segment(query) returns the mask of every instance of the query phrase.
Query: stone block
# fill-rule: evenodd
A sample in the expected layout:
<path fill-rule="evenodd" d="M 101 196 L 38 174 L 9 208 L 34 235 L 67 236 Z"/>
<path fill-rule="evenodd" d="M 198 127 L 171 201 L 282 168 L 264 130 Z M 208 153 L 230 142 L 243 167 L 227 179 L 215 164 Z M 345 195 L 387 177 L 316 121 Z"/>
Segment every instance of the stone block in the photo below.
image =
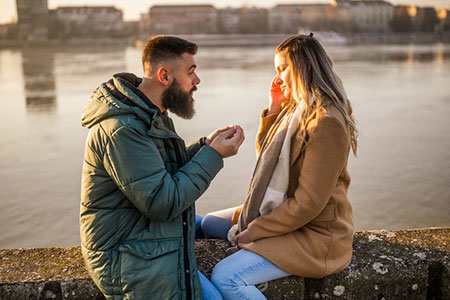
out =
<path fill-rule="evenodd" d="M 428 229 L 397 231 L 361 231 L 356 233 L 353 245 L 353 256 L 350 265 L 339 273 L 320 279 L 315 279 L 292 276 L 264 283 L 258 287 L 268 299 L 280 300 L 339 299 L 362 299 L 366 300 L 397 299 L 431 300 L 450 299 L 450 228 L 432 228 Z M 83 300 L 103 300 L 104 298 L 86 272 L 79 247 L 45 248 L 0 250 L 0 300 L 28 299 Z M 200 239 L 196 241 L 196 252 L 199 270 L 210 278 L 212 269 L 226 254 L 226 250 L 229 246 L 225 240 Z"/>

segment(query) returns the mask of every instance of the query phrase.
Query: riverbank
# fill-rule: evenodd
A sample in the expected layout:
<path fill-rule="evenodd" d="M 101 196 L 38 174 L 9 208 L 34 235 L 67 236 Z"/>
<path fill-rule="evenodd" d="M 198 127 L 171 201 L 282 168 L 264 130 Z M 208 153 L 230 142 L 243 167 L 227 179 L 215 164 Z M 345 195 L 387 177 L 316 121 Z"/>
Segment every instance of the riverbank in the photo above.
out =
<path fill-rule="evenodd" d="M 359 231 L 355 233 L 352 262 L 346 269 L 334 275 L 321 279 L 312 279 L 293 276 L 269 282 L 259 286 L 268 299 L 441 299 L 450 299 L 450 227 L 390 231 Z M 0 299 L 104 299 L 87 274 L 84 265 L 79 247 L 58 248 L 10 249 L 0 250 Z M 209 278 L 213 266 L 224 257 L 228 243 L 221 240 L 203 240 L 196 240 L 196 251 L 199 269 Z"/>
<path fill-rule="evenodd" d="M 450 43 L 450 32 L 436 33 L 353 33 L 341 34 L 330 32 L 316 32 L 314 35 L 326 45 L 346 45 L 369 44 L 408 44 L 413 43 L 418 44 L 441 43 Z M 291 35 L 289 34 L 193 34 L 191 35 L 179 35 L 179 36 L 197 43 L 200 47 L 225 47 L 248 46 L 275 46 Z M 0 48 L 23 48 L 41 46 L 53 46 L 57 47 L 64 46 L 82 47 L 91 46 L 126 46 L 133 45 L 141 48 L 145 42 L 145 39 L 133 38 L 101 38 L 93 39 L 69 39 L 63 40 L 29 41 L 0 40 Z"/>

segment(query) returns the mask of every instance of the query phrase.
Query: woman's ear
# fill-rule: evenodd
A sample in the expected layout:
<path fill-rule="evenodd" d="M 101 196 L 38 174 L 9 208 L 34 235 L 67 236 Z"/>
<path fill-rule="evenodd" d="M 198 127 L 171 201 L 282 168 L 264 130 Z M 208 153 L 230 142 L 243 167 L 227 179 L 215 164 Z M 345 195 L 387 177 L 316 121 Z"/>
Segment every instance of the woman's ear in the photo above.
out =
<path fill-rule="evenodd" d="M 157 74 L 157 78 L 160 83 L 166 86 L 168 86 L 170 83 L 170 76 L 171 78 L 170 70 L 166 68 L 162 67 L 158 69 Z"/>

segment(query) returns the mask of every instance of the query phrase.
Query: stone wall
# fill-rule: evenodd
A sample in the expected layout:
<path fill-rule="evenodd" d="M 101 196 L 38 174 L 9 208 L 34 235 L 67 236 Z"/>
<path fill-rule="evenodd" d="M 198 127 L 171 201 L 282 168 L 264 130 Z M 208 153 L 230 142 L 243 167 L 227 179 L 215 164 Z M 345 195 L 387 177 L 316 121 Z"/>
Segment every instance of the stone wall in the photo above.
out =
<path fill-rule="evenodd" d="M 396 231 L 361 231 L 356 233 L 353 246 L 353 257 L 350 265 L 343 271 L 322 279 L 303 278 L 294 276 L 265 283 L 259 286 L 268 299 L 378 299 L 450 299 L 450 228 L 429 228 L 423 229 Z M 25 299 L 104 299 L 86 273 L 79 247 L 61 248 L 12 249 L 0 250 L 0 300 Z M 221 240 L 197 240 L 196 247 L 199 269 L 209 278 L 213 266 L 224 257 L 228 243 Z"/>

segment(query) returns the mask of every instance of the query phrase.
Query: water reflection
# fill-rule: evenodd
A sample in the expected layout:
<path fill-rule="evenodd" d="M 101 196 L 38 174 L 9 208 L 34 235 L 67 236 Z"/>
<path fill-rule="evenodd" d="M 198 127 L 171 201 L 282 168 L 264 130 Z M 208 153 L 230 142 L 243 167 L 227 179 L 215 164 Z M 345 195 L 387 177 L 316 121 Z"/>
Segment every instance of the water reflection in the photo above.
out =
<path fill-rule="evenodd" d="M 435 67 L 436 73 L 440 74 L 442 72 L 442 68 L 444 61 L 444 46 L 443 44 L 439 44 L 435 55 Z"/>
<path fill-rule="evenodd" d="M 42 49 L 24 49 L 21 51 L 22 57 L 22 66 L 24 82 L 25 98 L 27 111 L 34 112 L 54 112 L 57 105 L 55 86 L 54 61 L 54 57 L 53 52 Z"/>
<path fill-rule="evenodd" d="M 92 76 L 99 74 L 104 74 L 95 84 L 99 83 L 103 80 L 110 78 L 112 74 L 126 69 L 124 58 L 125 47 L 112 47 L 108 49 L 98 48 L 66 48 L 36 47 L 31 49 L 27 48 L 21 50 L 22 62 L 23 83 L 25 95 L 26 112 L 39 113 L 54 113 L 57 107 L 64 110 L 65 104 L 57 103 L 67 99 L 61 99 L 61 94 L 75 92 L 74 89 L 79 90 L 89 86 L 85 81 L 92 80 Z M 56 91 L 57 86 L 65 91 Z"/>
<path fill-rule="evenodd" d="M 380 48 L 370 49 L 362 49 L 366 46 L 353 46 L 353 51 L 339 51 L 340 48 L 333 49 L 330 53 L 334 61 L 352 61 L 359 60 L 377 63 L 400 62 L 406 62 L 410 64 L 418 62 L 423 63 L 437 62 L 442 63 L 445 61 L 450 61 L 450 45 L 438 44 L 431 47 L 428 45 L 411 45 L 413 44 L 407 46 L 408 51 L 405 51 L 405 46 L 388 46 Z M 346 50 L 349 48 L 341 48 Z"/>
<path fill-rule="evenodd" d="M 327 48 L 344 83 L 349 97 L 352 101 L 361 134 L 358 159 L 350 158 L 350 171 L 352 182 L 349 196 L 354 207 L 356 229 L 391 229 L 450 225 L 450 195 L 450 157 L 448 131 L 450 127 L 450 44 L 430 45 L 336 46 Z M 0 216 L 2 227 L 0 234 L 0 248 L 79 245 L 78 215 L 81 167 L 87 130 L 80 126 L 80 113 L 93 89 L 117 72 L 126 71 L 142 74 L 141 49 L 117 47 L 64 47 L 0 50 L 0 137 L 2 141 L 0 148 Z M 174 119 L 178 133 L 188 142 L 217 128 L 233 123 L 243 126 L 247 137 L 238 155 L 226 161 L 226 165 L 197 204 L 198 212 L 203 213 L 241 204 L 245 197 L 255 160 L 254 144 L 260 112 L 267 104 L 267 88 L 274 74 L 273 63 L 274 47 L 201 47 L 196 57 L 201 84 L 196 95 L 197 114 L 193 120 Z"/>

